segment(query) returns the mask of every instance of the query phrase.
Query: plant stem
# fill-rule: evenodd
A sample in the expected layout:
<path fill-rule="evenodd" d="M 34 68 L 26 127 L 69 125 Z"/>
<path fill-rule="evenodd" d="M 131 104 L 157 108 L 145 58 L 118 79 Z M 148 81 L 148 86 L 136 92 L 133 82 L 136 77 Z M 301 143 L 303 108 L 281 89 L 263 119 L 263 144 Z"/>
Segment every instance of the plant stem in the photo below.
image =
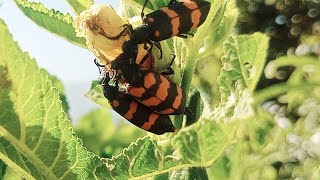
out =
<path fill-rule="evenodd" d="M 212 27 L 212 25 L 214 18 L 224 2 L 225 1 L 219 0 L 214 0 L 211 5 L 211 9 L 208 15 L 206 20 L 198 30 L 194 37 L 185 41 L 184 44 L 186 49 L 184 54 L 181 54 L 181 60 L 185 59 L 185 64 L 182 77 L 181 84 L 182 90 L 188 95 L 191 85 L 191 83 L 196 64 L 196 57 L 198 54 L 200 48 L 203 43 L 204 38 L 209 34 L 205 33 L 208 32 Z M 178 115 L 180 116 L 175 116 L 173 122 L 175 126 L 177 129 L 181 129 L 183 122 L 183 115 Z"/>

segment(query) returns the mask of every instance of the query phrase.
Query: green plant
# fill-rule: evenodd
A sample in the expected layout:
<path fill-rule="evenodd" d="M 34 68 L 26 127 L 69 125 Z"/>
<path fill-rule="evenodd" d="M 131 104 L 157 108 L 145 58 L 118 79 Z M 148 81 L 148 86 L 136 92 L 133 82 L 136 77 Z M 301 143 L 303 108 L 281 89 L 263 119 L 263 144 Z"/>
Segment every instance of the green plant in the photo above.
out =
<path fill-rule="evenodd" d="M 176 116 L 172 118 L 176 127 L 181 128 L 177 134 L 169 133 L 161 136 L 149 135 L 133 140 L 144 135 L 139 130 L 128 127 L 132 133 L 126 134 L 129 130 L 114 127 L 107 112 L 98 110 L 85 116 L 79 125 L 73 129 L 67 115 L 68 107 L 62 96 L 63 88 L 59 82 L 37 66 L 36 61 L 23 52 L 12 38 L 4 22 L 0 22 L 0 157 L 0 177 L 16 179 L 23 177 L 27 179 L 212 179 L 269 179 L 298 178 L 313 179 L 318 178 L 319 169 L 320 147 L 319 107 L 320 101 L 319 87 L 320 69 L 319 55 L 305 56 L 284 56 L 271 61 L 266 66 L 270 45 L 268 36 L 261 33 L 246 35 L 238 35 L 233 32 L 238 16 L 236 5 L 234 1 L 211 0 L 212 5 L 206 22 L 196 30 L 194 37 L 190 39 L 175 38 L 165 41 L 162 45 L 168 55 L 172 52 L 177 55 L 174 66 L 175 74 L 172 79 L 181 85 L 185 92 L 189 93 L 189 106 L 193 111 L 193 115 L 188 117 Z M 38 25 L 76 45 L 86 47 L 84 39 L 76 37 L 72 23 L 72 17 L 55 11 L 46 9 L 42 4 L 30 2 L 26 0 L 14 0 L 19 8 Z M 295 67 L 287 80 L 257 90 L 258 84 L 265 81 L 261 78 L 264 73 L 269 78 L 280 78 L 282 67 Z M 122 14 L 127 18 L 139 13 L 144 0 L 122 0 Z M 99 84 L 94 83 L 87 97 L 103 106 L 107 106 Z M 89 0 L 68 1 L 77 14 L 88 8 L 93 3 Z M 146 13 L 165 5 L 169 1 L 152 1 L 147 5 Z M 115 141 L 124 142 L 124 146 L 118 147 L 112 145 Z M 119 155 L 120 149 L 130 143 Z M 112 158 L 102 158 L 97 155 L 108 157 L 112 154 Z"/>

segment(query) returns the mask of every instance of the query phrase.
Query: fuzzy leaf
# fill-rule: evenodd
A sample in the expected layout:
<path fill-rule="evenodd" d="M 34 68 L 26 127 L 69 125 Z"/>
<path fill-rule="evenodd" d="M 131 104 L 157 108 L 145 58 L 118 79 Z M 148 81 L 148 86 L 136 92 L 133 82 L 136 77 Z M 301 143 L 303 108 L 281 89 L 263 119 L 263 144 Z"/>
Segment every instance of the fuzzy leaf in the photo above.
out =
<path fill-rule="evenodd" d="M 102 86 L 100 85 L 99 81 L 92 81 L 91 87 L 89 91 L 84 95 L 87 97 L 97 104 L 102 106 L 104 107 L 111 108 L 111 107 L 108 101 L 103 94 Z"/>
<path fill-rule="evenodd" d="M 132 17 L 136 15 L 140 15 L 141 11 L 142 8 L 145 2 L 145 0 L 122 0 L 120 6 L 121 7 L 125 17 L 128 18 Z M 146 14 L 150 13 L 155 10 L 160 9 L 160 8 L 168 5 L 169 1 L 168 0 L 165 0 L 161 1 L 149 1 L 146 6 L 144 12 Z M 138 7 L 140 8 L 135 8 Z"/>
<path fill-rule="evenodd" d="M 238 16 L 238 11 L 236 7 L 236 2 L 232 0 L 226 0 L 228 1 L 224 1 L 224 3 L 221 7 L 214 19 L 214 20 L 211 27 L 214 28 L 210 31 L 211 35 L 206 37 L 205 41 L 206 43 L 204 48 L 208 48 L 207 54 L 208 53 L 213 53 L 212 49 L 213 50 L 221 45 L 222 43 L 230 34 L 232 32 L 237 20 Z"/>
<path fill-rule="evenodd" d="M 231 36 L 225 41 L 224 46 L 224 55 L 221 60 L 222 62 L 222 68 L 220 74 L 218 78 L 218 84 L 220 85 L 220 89 L 222 102 L 225 102 L 233 96 L 236 96 L 246 88 L 249 88 L 249 92 L 253 92 L 260 77 L 264 67 L 266 56 L 268 44 L 268 37 L 260 33 L 256 33 L 252 35 L 237 35 Z M 239 98 L 238 96 L 233 99 L 235 100 Z"/>
<path fill-rule="evenodd" d="M 267 54 L 267 52 L 269 44 L 269 37 L 260 33 L 256 33 L 252 35 L 240 35 L 235 37 L 235 40 L 238 58 L 239 58 L 242 75 L 243 76 L 247 86 L 252 93 L 254 91 L 263 71 Z"/>
<path fill-rule="evenodd" d="M 185 168 L 181 170 L 177 170 L 172 172 L 169 180 L 208 180 L 208 176 L 205 169 L 201 167 L 195 167 L 191 168 Z"/>
<path fill-rule="evenodd" d="M 71 127 L 70 121 L 67 117 L 62 108 L 59 98 L 59 93 L 57 89 L 52 87 L 52 83 L 49 79 L 49 75 L 42 69 L 37 66 L 36 61 L 23 52 L 12 39 L 3 21 L 0 21 L 0 61 L 0 100 L 0 138 L 0 158 L 12 169 L 28 179 L 108 179 L 109 173 L 100 159 L 92 153 L 88 152 L 82 145 L 82 141 L 78 139 Z"/>
<path fill-rule="evenodd" d="M 169 138 L 172 134 L 160 136 L 157 136 L 157 141 L 147 137 L 141 138 L 124 150 L 124 152 L 108 161 L 110 171 L 115 179 L 142 179 L 179 169 L 187 167 L 195 167 L 202 166 L 206 167 L 212 165 L 221 154 L 230 142 L 231 138 L 235 131 L 236 123 L 219 124 L 208 120 L 203 119 L 192 125 L 179 131 L 180 132 L 171 139 Z M 117 162 L 123 162 L 121 163 L 115 163 Z"/>
<path fill-rule="evenodd" d="M 49 10 L 40 3 L 30 2 L 26 0 L 15 0 L 16 3 L 22 12 L 34 22 L 38 25 L 44 28 L 50 32 L 63 38 L 70 42 L 79 46 L 84 47 L 86 48 L 85 39 L 83 38 L 76 37 L 76 35 L 75 31 L 73 27 L 73 20 L 71 16 L 69 14 L 65 15 L 57 11 L 53 10 Z"/>
<path fill-rule="evenodd" d="M 67 0 L 67 1 L 71 6 L 77 14 L 79 14 L 83 11 L 89 8 L 93 3 L 93 1 L 91 0 Z"/>
<path fill-rule="evenodd" d="M 208 166 L 212 164 L 219 156 L 228 144 L 230 139 L 233 135 L 234 129 L 231 128 L 236 126 L 229 124 L 229 130 L 224 129 L 223 125 L 207 120 L 203 119 L 198 122 L 190 126 L 179 131 L 178 135 L 175 136 L 172 140 L 172 144 L 178 151 L 182 158 L 184 163 L 196 164 L 199 166 Z"/>
<path fill-rule="evenodd" d="M 62 106 L 64 111 L 68 114 L 69 110 L 69 105 L 67 101 L 67 98 L 66 97 L 63 83 L 55 76 L 51 75 L 49 77 L 52 82 L 53 87 L 58 89 L 60 93 L 59 94 L 59 98 L 61 101 Z"/>
<path fill-rule="evenodd" d="M 210 167 L 207 170 L 208 175 L 209 179 L 227 179 L 228 175 L 229 175 L 229 168 L 228 166 L 229 160 L 226 156 L 222 156 Z"/>

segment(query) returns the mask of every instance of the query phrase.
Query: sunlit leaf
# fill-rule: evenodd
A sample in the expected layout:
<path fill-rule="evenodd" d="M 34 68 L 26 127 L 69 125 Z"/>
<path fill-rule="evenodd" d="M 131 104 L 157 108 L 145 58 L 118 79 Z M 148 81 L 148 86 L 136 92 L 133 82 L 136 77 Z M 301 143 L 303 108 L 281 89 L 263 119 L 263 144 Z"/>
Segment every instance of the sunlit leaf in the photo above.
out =
<path fill-rule="evenodd" d="M 69 110 L 69 105 L 67 101 L 66 95 L 65 94 L 64 85 L 62 83 L 56 76 L 50 75 L 49 78 L 52 82 L 53 87 L 58 89 L 60 93 L 59 94 L 59 98 L 61 101 L 62 106 L 64 111 L 68 114 Z"/>
<path fill-rule="evenodd" d="M 226 156 L 223 156 L 219 158 L 211 167 L 207 168 L 207 172 L 209 179 L 227 179 L 228 175 L 229 177 L 229 172 L 230 170 L 228 166 L 229 160 Z"/>
<path fill-rule="evenodd" d="M 179 170 L 173 171 L 170 176 L 169 180 L 208 180 L 208 176 L 206 172 L 205 168 L 199 167 L 194 167 L 192 168 L 186 168 Z"/>
<path fill-rule="evenodd" d="M 232 36 L 227 39 L 224 44 L 224 55 L 222 58 L 222 64 L 223 66 L 221 70 L 220 75 L 218 78 L 218 82 L 220 86 L 221 98 L 223 102 L 232 96 L 237 96 L 237 94 L 247 88 L 252 92 L 254 90 L 263 70 L 266 57 L 267 50 L 268 44 L 268 37 L 260 33 L 256 33 L 252 35 L 238 35 Z M 238 97 L 233 97 L 236 99 Z"/>
<path fill-rule="evenodd" d="M 128 18 L 136 15 L 140 15 L 141 11 L 142 8 L 145 2 L 145 0 L 122 0 L 120 6 L 122 10 L 120 11 L 126 14 L 123 15 Z M 151 12 L 161 8 L 162 7 L 167 6 L 169 2 L 168 0 L 163 0 L 165 1 L 148 1 L 144 11 L 145 14 L 151 13 Z"/>
<path fill-rule="evenodd" d="M 69 14 L 65 15 L 59 12 L 54 10 L 50 10 L 45 7 L 40 3 L 30 2 L 26 0 L 15 0 L 16 3 L 22 12 L 34 22 L 38 25 L 42 27 L 50 32 L 63 38 L 72 43 L 82 47 L 86 47 L 85 40 L 86 39 L 76 37 L 76 35 L 75 31 L 73 27 L 73 20 L 71 16 Z"/>
<path fill-rule="evenodd" d="M 92 153 L 88 152 L 82 145 L 82 141 L 77 137 L 71 128 L 69 120 L 64 112 L 60 103 L 58 90 L 52 87 L 52 83 L 49 79 L 48 73 L 38 67 L 35 60 L 30 58 L 27 54 L 22 51 L 12 39 L 3 21 L 0 21 L 0 28 L 0 67 L 1 71 L 0 82 L 0 119 L 0 157 L 8 166 L 21 175 L 29 179 L 108 179 L 109 173 L 100 159 Z"/>
<path fill-rule="evenodd" d="M 249 89 L 251 91 L 255 90 L 257 84 L 263 71 L 267 54 L 268 47 L 269 43 L 269 37 L 260 33 L 256 33 L 252 35 L 240 35 L 235 37 L 235 44 L 237 51 L 238 58 L 239 58 L 242 76 L 243 76 L 246 83 L 246 85 Z"/>
<path fill-rule="evenodd" d="M 84 95 L 87 97 L 97 104 L 102 106 L 104 107 L 111 108 L 111 107 L 108 101 L 103 94 L 102 86 L 100 85 L 99 81 L 92 81 L 91 87 L 89 91 Z"/>
<path fill-rule="evenodd" d="M 93 0 L 67 0 L 67 1 L 72 7 L 77 14 L 79 14 L 83 11 L 87 9 L 93 4 Z"/>
<path fill-rule="evenodd" d="M 235 131 L 236 123 L 222 124 L 218 124 L 208 120 L 201 120 L 193 125 L 179 131 L 180 132 L 171 139 L 166 135 L 159 137 L 157 141 L 153 139 L 146 137 L 138 140 L 132 144 L 121 154 L 112 158 L 112 159 L 108 161 L 110 171 L 115 179 L 126 179 L 130 178 L 135 179 L 141 179 L 161 174 L 166 172 L 170 172 L 177 169 L 181 169 L 187 167 L 208 166 L 212 165 L 225 149 L 229 143 Z M 123 163 L 115 163 L 120 161 Z M 177 152 L 173 150 L 179 150 Z M 172 147 L 170 144 L 171 140 Z"/>
<path fill-rule="evenodd" d="M 12 168 L 7 168 L 5 175 L 3 178 L 5 180 L 12 180 L 23 179 L 23 176 L 22 176 L 16 172 L 11 169 Z"/>
<path fill-rule="evenodd" d="M 197 164 L 200 166 L 208 166 L 212 164 L 219 156 L 223 151 L 228 144 L 231 137 L 233 136 L 234 130 L 232 127 L 235 127 L 235 124 L 229 124 L 230 128 L 226 132 L 221 123 L 221 125 L 212 121 L 202 119 L 193 125 L 183 129 L 179 131 L 179 132 L 172 140 L 172 144 L 178 151 L 181 156 L 184 163 Z"/>

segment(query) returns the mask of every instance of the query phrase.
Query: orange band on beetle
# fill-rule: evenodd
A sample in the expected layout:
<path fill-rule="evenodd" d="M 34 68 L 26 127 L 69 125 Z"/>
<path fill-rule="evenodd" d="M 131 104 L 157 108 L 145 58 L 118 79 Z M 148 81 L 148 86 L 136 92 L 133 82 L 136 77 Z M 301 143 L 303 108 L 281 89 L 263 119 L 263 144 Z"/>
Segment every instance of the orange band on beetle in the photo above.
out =
<path fill-rule="evenodd" d="M 148 122 L 145 122 L 142 126 L 141 128 L 146 130 L 150 129 L 155 122 L 159 116 L 159 114 L 153 113 L 152 113 L 149 118 Z"/>

